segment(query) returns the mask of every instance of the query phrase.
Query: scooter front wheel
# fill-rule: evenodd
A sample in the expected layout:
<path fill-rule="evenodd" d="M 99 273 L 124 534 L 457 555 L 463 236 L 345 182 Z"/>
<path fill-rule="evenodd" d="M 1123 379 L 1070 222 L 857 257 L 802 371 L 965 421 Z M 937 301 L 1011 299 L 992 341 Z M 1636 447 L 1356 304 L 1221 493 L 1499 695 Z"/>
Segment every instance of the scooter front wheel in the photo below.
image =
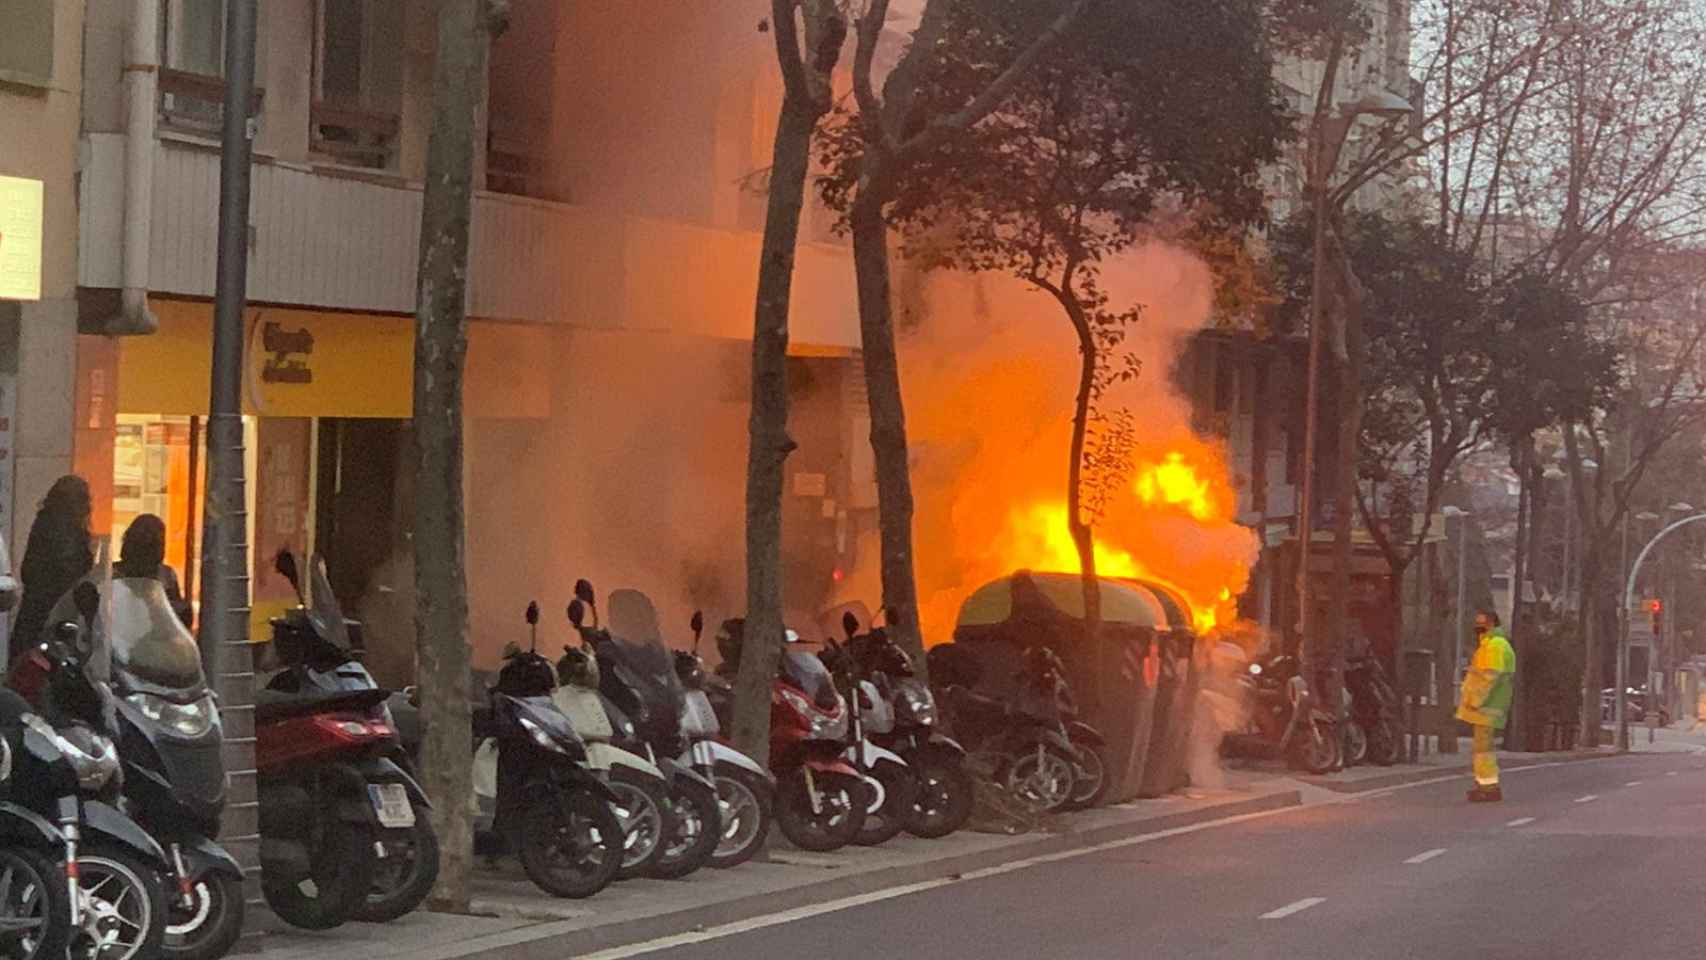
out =
<path fill-rule="evenodd" d="M 245 910 L 245 899 L 242 880 L 228 875 L 210 873 L 192 881 L 187 903 L 177 891 L 168 891 L 165 937 L 160 954 L 166 960 L 217 960 L 229 953 L 241 935 Z"/>
<path fill-rule="evenodd" d="M 578 899 L 594 895 L 612 882 L 622 862 L 624 833 L 616 815 L 602 799 L 578 789 L 568 794 L 543 798 L 524 810 L 519 855 L 527 876 L 537 887 L 556 897 Z"/>
<path fill-rule="evenodd" d="M 913 807 L 918 785 L 911 768 L 890 761 L 876 763 L 867 775 L 866 789 L 868 794 L 865 819 L 853 842 L 862 846 L 875 846 L 886 842 L 901 832 Z"/>
<path fill-rule="evenodd" d="M 730 764 L 719 764 L 716 771 L 720 818 L 719 842 L 709 862 L 711 868 L 724 869 L 745 863 L 761 848 L 768 833 L 774 809 L 773 789 L 764 778 Z"/>
<path fill-rule="evenodd" d="M 851 843 L 858 834 L 866 818 L 867 788 L 862 779 L 842 773 L 811 770 L 808 783 L 808 768 L 801 767 L 787 772 L 780 780 L 776 815 L 778 826 L 786 838 L 800 849 L 817 852 L 833 851 Z"/>
<path fill-rule="evenodd" d="M 17 848 L 0 848 L 0 932 L 0 955 L 21 960 L 64 960 L 70 936 L 70 901 L 63 867 L 32 850 Z"/>
<path fill-rule="evenodd" d="M 917 775 L 918 787 L 905 829 L 915 837 L 934 839 L 949 835 L 960 829 L 970 817 L 975 804 L 975 787 L 959 758 L 943 755 L 920 754 L 907 757 Z"/>
<path fill-rule="evenodd" d="M 1342 754 L 1339 743 L 1331 722 L 1323 720 L 1310 723 L 1294 739 L 1289 750 L 1289 759 L 1292 765 L 1309 773 L 1318 775 L 1327 773 L 1341 760 Z"/>
<path fill-rule="evenodd" d="M 660 844 L 661 852 L 651 870 L 651 875 L 659 879 L 681 879 L 708 863 L 716 850 L 721 836 L 721 814 L 718 794 L 713 790 L 694 784 L 687 786 L 678 785 L 667 795 L 668 829 Z"/>
<path fill-rule="evenodd" d="M 1071 801 L 1077 789 L 1076 760 L 1065 751 L 1053 744 L 1033 744 L 1010 759 L 1005 768 L 1002 783 L 1008 792 L 1041 814 L 1061 812 Z"/>

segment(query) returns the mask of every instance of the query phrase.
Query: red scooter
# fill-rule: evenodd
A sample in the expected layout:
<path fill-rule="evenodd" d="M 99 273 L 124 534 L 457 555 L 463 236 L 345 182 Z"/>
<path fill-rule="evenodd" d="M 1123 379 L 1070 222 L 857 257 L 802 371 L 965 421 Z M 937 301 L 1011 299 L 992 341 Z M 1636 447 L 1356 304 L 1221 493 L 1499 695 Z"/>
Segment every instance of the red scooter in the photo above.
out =
<path fill-rule="evenodd" d="M 859 772 L 844 759 L 850 718 L 848 706 L 836 689 L 830 673 L 817 656 L 789 649 L 783 652 L 779 678 L 772 684 L 770 766 L 778 778 L 776 820 L 784 835 L 798 848 L 824 852 L 846 846 L 857 837 L 866 817 L 868 788 Z"/>

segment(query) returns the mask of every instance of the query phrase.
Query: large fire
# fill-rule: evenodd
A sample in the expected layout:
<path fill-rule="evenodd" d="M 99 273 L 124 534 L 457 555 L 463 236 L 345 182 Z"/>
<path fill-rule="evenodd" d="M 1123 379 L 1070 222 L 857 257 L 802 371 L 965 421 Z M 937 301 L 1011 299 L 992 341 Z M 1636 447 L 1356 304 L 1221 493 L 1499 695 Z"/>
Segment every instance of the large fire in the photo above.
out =
<path fill-rule="evenodd" d="M 1020 569 L 1074 573 L 1080 566 L 1065 519 L 1067 457 L 1078 356 L 1069 331 L 1053 303 L 1008 280 L 936 274 L 912 292 L 907 308 L 923 318 L 903 344 L 908 425 L 914 453 L 915 567 L 920 594 L 919 621 L 928 645 L 951 640 L 961 602 L 982 585 Z M 1209 322 L 1213 288 L 1205 267 L 1187 254 L 1154 244 L 1109 267 L 1108 283 L 1123 301 L 1143 304 L 1143 316 L 1128 333 L 1127 345 L 1142 361 L 1142 373 L 1105 399 L 1133 412 L 1133 472 L 1093 526 L 1099 575 L 1140 578 L 1166 584 L 1187 601 L 1200 630 L 1231 622 L 1260 549 L 1254 532 L 1236 522 L 1239 489 L 1222 441 L 1195 433 L 1191 405 L 1175 386 L 1174 367 L 1190 337 Z M 859 548 L 863 562 L 843 588 L 848 599 L 878 596 L 875 538 Z"/>
<path fill-rule="evenodd" d="M 1248 566 L 1211 564 L 1189 568 L 1169 561 L 1178 555 L 1144 554 L 1145 546 L 1160 547 L 1136 525 L 1153 525 L 1164 520 L 1170 529 L 1186 518 L 1209 529 L 1233 526 L 1236 497 L 1222 459 L 1211 445 L 1197 442 L 1191 450 L 1171 450 L 1158 457 L 1138 460 L 1129 488 L 1130 500 L 1109 510 L 1109 517 L 1118 521 L 1093 528 L 1096 572 L 1099 576 L 1142 579 L 1163 584 L 1182 596 L 1190 605 L 1196 628 L 1203 633 L 1236 617 L 1235 593 L 1242 592 L 1248 577 Z M 1012 568 L 1075 573 L 1081 570 L 1079 555 L 1068 528 L 1066 503 L 1064 498 L 1030 504 L 1010 511 L 1007 522 L 1006 547 Z M 1151 556 L 1154 562 L 1146 563 L 1139 556 Z"/>

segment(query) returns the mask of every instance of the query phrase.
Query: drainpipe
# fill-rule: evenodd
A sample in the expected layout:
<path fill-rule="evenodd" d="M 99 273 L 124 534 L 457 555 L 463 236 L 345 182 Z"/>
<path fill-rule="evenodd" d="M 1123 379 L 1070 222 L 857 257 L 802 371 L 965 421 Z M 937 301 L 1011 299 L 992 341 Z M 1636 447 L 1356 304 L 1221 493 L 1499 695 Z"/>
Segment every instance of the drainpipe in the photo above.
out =
<path fill-rule="evenodd" d="M 120 312 L 106 321 L 102 332 L 112 336 L 152 334 L 159 324 L 147 305 L 148 293 L 159 66 L 159 0 L 132 0 L 126 34 L 123 78 L 126 106 L 126 132 L 122 248 L 122 296 Z"/>

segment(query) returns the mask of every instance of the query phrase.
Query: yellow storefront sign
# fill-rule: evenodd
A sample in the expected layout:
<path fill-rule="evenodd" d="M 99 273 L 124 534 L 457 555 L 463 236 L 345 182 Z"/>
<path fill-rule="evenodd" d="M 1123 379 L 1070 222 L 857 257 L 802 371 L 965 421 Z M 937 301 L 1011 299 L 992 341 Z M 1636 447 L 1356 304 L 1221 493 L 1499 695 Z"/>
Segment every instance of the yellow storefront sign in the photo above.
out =
<path fill-rule="evenodd" d="M 42 181 L 16 177 L 0 176 L 0 300 L 34 301 L 41 299 L 43 258 L 44 186 Z"/>
<path fill-rule="evenodd" d="M 245 312 L 244 413 L 264 417 L 331 417 L 407 419 L 412 416 L 414 318 L 272 307 L 251 307 Z M 119 354 L 118 411 L 163 415 L 206 415 L 211 375 L 213 307 L 207 302 L 153 299 L 150 304 L 160 323 L 154 335 L 126 339 Z M 539 361 L 550 355 L 548 329 L 477 322 L 471 325 L 465 400 L 470 415 L 537 418 L 548 414 L 549 386 Z"/>

